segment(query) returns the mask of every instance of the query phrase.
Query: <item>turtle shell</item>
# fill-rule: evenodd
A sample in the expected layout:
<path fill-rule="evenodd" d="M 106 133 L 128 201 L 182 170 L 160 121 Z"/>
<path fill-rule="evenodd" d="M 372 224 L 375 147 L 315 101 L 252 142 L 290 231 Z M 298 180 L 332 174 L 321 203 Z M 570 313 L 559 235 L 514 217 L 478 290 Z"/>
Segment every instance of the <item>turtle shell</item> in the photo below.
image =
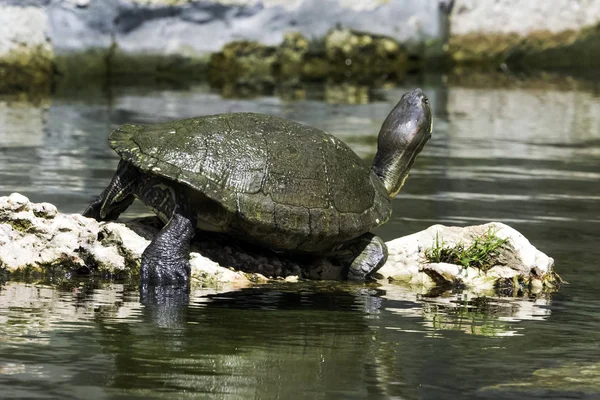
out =
<path fill-rule="evenodd" d="M 317 129 L 292 121 L 272 116 L 253 113 L 229 113 L 187 119 L 152 125 L 124 125 L 112 132 L 109 138 L 110 145 L 120 156 L 142 170 L 186 185 L 217 203 L 233 216 L 235 230 L 253 240 L 274 248 L 319 251 L 358 236 L 387 221 L 391 213 L 391 200 L 382 182 L 360 158 L 344 143 L 334 136 Z"/>

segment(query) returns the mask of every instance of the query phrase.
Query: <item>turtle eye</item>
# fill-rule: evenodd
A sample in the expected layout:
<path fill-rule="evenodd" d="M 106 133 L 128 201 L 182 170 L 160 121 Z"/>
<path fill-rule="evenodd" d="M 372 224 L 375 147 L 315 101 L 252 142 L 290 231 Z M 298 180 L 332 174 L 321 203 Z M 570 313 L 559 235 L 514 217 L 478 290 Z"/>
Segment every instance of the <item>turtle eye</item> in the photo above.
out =
<path fill-rule="evenodd" d="M 429 99 L 426 97 L 425 96 L 423 100 L 426 105 L 430 104 L 429 103 Z"/>

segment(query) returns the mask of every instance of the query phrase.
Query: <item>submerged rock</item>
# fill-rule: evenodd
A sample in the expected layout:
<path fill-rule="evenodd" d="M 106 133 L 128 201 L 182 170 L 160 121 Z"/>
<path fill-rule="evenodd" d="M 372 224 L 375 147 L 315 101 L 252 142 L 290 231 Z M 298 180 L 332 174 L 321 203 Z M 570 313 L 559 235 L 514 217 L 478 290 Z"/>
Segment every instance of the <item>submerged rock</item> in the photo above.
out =
<path fill-rule="evenodd" d="M 520 233 L 506 225 L 496 222 L 484 225 L 461 228 L 435 225 L 421 232 L 388 242 L 389 256 L 387 263 L 378 271 L 376 278 L 382 281 L 406 284 L 422 288 L 458 286 L 477 290 L 520 289 L 535 292 L 556 289 L 561 281 L 553 269 L 553 259 L 539 251 Z M 32 203 L 24 196 L 14 193 L 9 196 L 0 198 L 0 268 L 13 273 L 31 273 L 92 271 L 107 276 L 131 276 L 137 274 L 142 252 L 162 226 L 158 218 L 152 217 L 125 222 L 100 222 L 75 214 L 62 214 L 50 203 Z M 217 286 L 221 284 L 248 285 L 254 282 L 264 282 L 268 278 L 283 278 L 287 281 L 294 281 L 298 278 L 325 280 L 342 280 L 346 273 L 342 266 L 320 256 L 289 257 L 234 241 L 226 236 L 211 234 L 194 240 L 191 253 L 192 279 L 194 285 Z M 507 239 L 490 266 L 485 269 L 442 263 L 429 263 L 425 256 L 427 249 L 442 242 L 447 246 L 459 244 L 468 245 L 476 238 L 489 233 L 492 228 L 498 237 Z"/>

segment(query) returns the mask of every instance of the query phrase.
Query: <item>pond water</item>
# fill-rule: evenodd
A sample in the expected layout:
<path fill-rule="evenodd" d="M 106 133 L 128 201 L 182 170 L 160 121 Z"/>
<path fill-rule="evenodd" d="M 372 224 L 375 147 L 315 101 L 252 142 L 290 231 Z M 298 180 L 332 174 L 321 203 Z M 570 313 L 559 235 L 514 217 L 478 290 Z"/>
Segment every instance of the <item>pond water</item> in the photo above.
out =
<path fill-rule="evenodd" d="M 74 398 L 357 399 L 361 398 L 446 399 L 600 398 L 600 245 L 600 81 L 516 81 L 484 88 L 447 84 L 438 76 L 424 76 L 397 87 L 372 88 L 329 84 L 243 99 L 210 90 L 207 86 L 150 89 L 128 88 L 64 93 L 36 102 L 0 97 L 0 196 L 19 191 L 35 202 L 50 201 L 64 212 L 81 212 L 109 181 L 118 160 L 105 141 L 111 129 L 124 122 L 148 123 L 219 112 L 250 111 L 279 115 L 321 128 L 339 136 L 368 161 L 373 155 L 379 126 L 402 93 L 420 85 L 430 97 L 435 117 L 433 137 L 414 165 L 410 178 L 395 201 L 393 219 L 377 231 L 387 240 L 420 230 L 434 224 L 467 225 L 501 220 L 521 231 L 534 245 L 554 258 L 557 270 L 568 283 L 557 294 L 506 298 L 465 292 L 427 294 L 392 285 L 376 287 L 322 282 L 275 284 L 240 290 L 194 290 L 188 304 L 166 303 L 143 307 L 134 284 L 85 280 L 51 283 L 8 282 L 0 287 L 0 397 L 7 399 L 42 398 Z M 144 206 L 135 205 L 128 216 L 145 213 Z"/>

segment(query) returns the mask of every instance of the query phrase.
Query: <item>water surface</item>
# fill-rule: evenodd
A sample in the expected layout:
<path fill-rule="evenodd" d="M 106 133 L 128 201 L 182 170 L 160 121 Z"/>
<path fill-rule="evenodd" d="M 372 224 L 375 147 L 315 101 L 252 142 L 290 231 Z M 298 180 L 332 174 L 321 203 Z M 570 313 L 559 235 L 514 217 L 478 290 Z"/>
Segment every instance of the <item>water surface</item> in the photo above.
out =
<path fill-rule="evenodd" d="M 600 100 L 597 82 L 568 86 L 514 84 L 499 88 L 476 88 L 443 85 L 438 77 L 426 77 L 399 87 L 373 88 L 329 85 L 247 99 L 226 98 L 202 85 L 183 89 L 114 88 L 106 92 L 69 93 L 36 103 L 0 98 L 0 196 L 18 191 L 36 202 L 51 201 L 63 212 L 81 212 L 109 180 L 119 160 L 106 143 L 107 133 L 122 122 L 148 123 L 212 113 L 242 111 L 270 113 L 319 127 L 342 138 L 367 161 L 373 156 L 378 128 L 401 94 L 419 84 L 430 97 L 435 117 L 433 138 L 419 157 L 402 192 L 395 198 L 393 219 L 377 231 L 386 241 L 437 224 L 465 225 L 501 220 L 522 232 L 536 247 L 555 258 L 557 271 L 570 283 L 554 295 L 502 298 L 457 292 L 435 297 L 395 286 L 367 287 L 328 283 L 273 285 L 241 290 L 195 290 L 186 306 L 174 302 L 142 307 L 137 290 L 121 283 L 87 281 L 50 284 L 10 282 L 0 288 L 0 390 L 3 398 L 274 398 L 341 399 L 366 398 L 447 399 L 600 398 L 600 314 L 598 258 L 600 182 Z M 137 204 L 127 215 L 141 215 L 146 209 Z"/>

